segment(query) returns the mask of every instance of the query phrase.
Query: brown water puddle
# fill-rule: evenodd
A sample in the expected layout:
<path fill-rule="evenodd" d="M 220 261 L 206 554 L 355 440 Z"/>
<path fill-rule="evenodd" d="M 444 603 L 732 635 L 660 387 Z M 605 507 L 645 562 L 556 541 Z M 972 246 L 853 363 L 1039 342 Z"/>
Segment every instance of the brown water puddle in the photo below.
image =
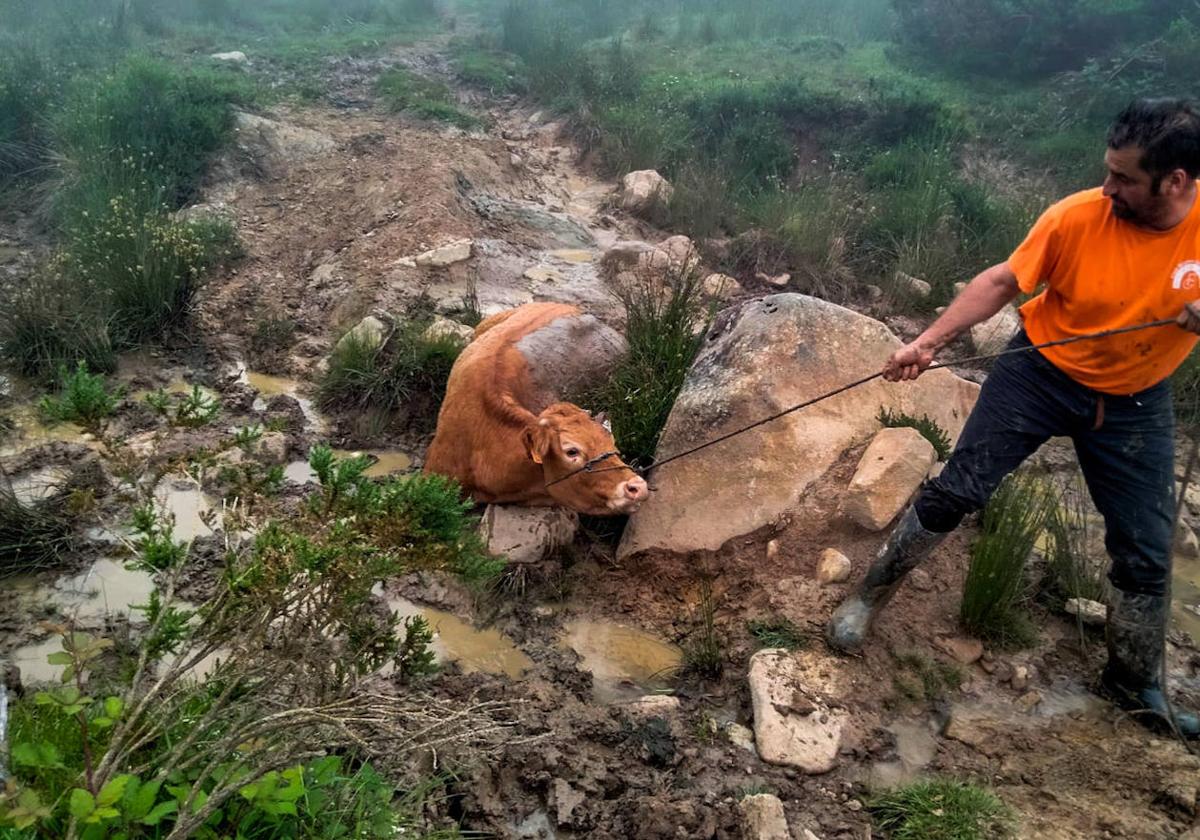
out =
<path fill-rule="evenodd" d="M 17 648 L 9 654 L 9 659 L 20 671 L 22 683 L 26 685 L 49 682 L 58 682 L 64 668 L 60 665 L 50 665 L 47 661 L 47 657 L 62 650 L 62 639 L 56 636 L 43 641 Z"/>
<path fill-rule="evenodd" d="M 94 447 L 98 445 L 91 435 L 83 428 L 73 423 L 48 424 L 44 421 L 36 405 L 22 405 L 14 408 L 7 413 L 8 418 L 14 423 L 16 431 L 12 438 L 0 446 L 0 457 L 17 454 L 27 449 L 53 442 L 83 444 Z"/>
<path fill-rule="evenodd" d="M 513 642 L 493 628 L 478 629 L 452 613 L 418 605 L 404 598 L 394 597 L 387 600 L 389 608 L 402 618 L 420 615 L 425 618 L 435 635 L 431 648 L 440 662 L 456 662 L 465 673 L 480 672 L 517 678 L 533 664 L 529 657 L 517 648 Z"/>
<path fill-rule="evenodd" d="M 682 663 L 682 650 L 637 628 L 615 622 L 584 619 L 577 619 L 566 623 L 564 643 L 582 658 L 581 668 L 593 674 L 593 699 L 600 703 L 612 703 L 635 699 L 648 693 L 670 689 L 672 676 Z"/>
<path fill-rule="evenodd" d="M 84 625 L 93 624 L 107 615 L 124 614 L 137 623 L 143 619 L 143 613 L 132 609 L 135 605 L 145 604 L 154 588 L 153 577 L 147 572 L 130 569 L 119 559 L 106 558 L 97 561 L 86 571 L 76 576 L 62 579 L 56 582 L 48 600 L 64 613 Z"/>
<path fill-rule="evenodd" d="M 212 534 L 213 530 L 204 521 L 204 516 L 214 509 L 215 501 L 205 494 L 192 479 L 168 477 L 163 478 L 155 488 L 155 497 L 160 509 L 174 519 L 174 536 L 176 540 L 185 541 Z"/>
<path fill-rule="evenodd" d="M 11 491 L 18 502 L 25 506 L 34 505 L 51 498 L 61 491 L 71 474 L 67 468 L 56 466 L 48 466 L 13 477 L 9 483 Z"/>
<path fill-rule="evenodd" d="M 370 478 L 379 478 L 409 470 L 412 465 L 412 457 L 400 450 L 341 450 L 335 449 L 332 454 L 339 459 L 346 459 L 360 455 L 369 455 L 375 459 L 363 474 Z M 289 463 L 285 468 L 285 479 L 294 483 L 303 484 L 317 481 L 316 477 L 307 460 L 299 460 Z"/>
<path fill-rule="evenodd" d="M 317 410 L 311 400 L 298 394 L 303 384 L 298 380 L 252 371 L 239 362 L 238 369 L 238 381 L 255 389 L 259 395 L 252 407 L 259 411 L 264 410 L 270 398 L 280 395 L 286 395 L 296 399 L 305 417 L 308 428 L 315 430 L 323 430 L 326 426 L 324 419 Z"/>
<path fill-rule="evenodd" d="M 581 249 L 560 249 L 548 252 L 550 256 L 567 263 L 578 264 L 583 264 L 593 262 L 597 253 L 592 251 Z"/>
<path fill-rule="evenodd" d="M 869 784 L 874 789 L 888 789 L 901 786 L 914 780 L 936 757 L 938 742 L 929 723 L 921 721 L 896 721 L 884 729 L 895 737 L 896 760 L 875 763 L 870 769 Z"/>

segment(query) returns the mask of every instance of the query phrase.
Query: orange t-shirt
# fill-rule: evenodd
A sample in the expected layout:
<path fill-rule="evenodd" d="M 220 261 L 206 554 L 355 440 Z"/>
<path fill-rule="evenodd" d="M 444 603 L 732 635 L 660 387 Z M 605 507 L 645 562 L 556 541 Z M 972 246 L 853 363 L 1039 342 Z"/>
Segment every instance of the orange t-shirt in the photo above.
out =
<path fill-rule="evenodd" d="M 1007 262 L 1023 292 L 1031 293 L 1044 282 L 1045 291 L 1019 309 L 1030 341 L 1037 343 L 1179 316 L 1186 303 L 1200 298 L 1200 198 L 1195 202 L 1187 217 L 1170 230 L 1160 232 L 1141 228 L 1113 216 L 1110 202 L 1098 187 L 1072 195 L 1048 208 Z M 1056 366 L 1082 385 L 1109 394 L 1132 394 L 1159 383 L 1173 373 L 1195 345 L 1198 336 L 1172 325 L 1100 339 L 1086 340 L 1040 351 Z"/>

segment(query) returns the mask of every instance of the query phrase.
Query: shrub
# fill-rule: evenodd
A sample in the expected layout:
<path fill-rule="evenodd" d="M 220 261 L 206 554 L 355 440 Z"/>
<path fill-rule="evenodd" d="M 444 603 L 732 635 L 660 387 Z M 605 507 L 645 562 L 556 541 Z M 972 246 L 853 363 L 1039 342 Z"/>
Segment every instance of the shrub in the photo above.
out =
<path fill-rule="evenodd" d="M 995 794 L 983 788 L 956 781 L 935 779 L 916 782 L 899 789 L 878 795 L 868 806 L 878 827 L 892 840 L 999 840 L 1013 835 L 1014 815 Z"/>
<path fill-rule="evenodd" d="M 60 395 L 56 398 L 44 397 L 39 405 L 42 414 L 51 422 L 75 422 L 90 428 L 98 426 L 100 421 L 112 413 L 120 397 L 120 389 L 111 393 L 107 390 L 103 376 L 90 374 L 86 362 L 79 361 L 74 371 L 68 371 L 65 367 L 60 369 Z"/>
<path fill-rule="evenodd" d="M 398 112 L 403 111 L 422 119 L 445 122 L 463 129 L 471 129 L 480 126 L 480 120 L 459 108 L 450 89 L 443 83 L 420 76 L 404 68 L 397 67 L 389 70 L 380 77 L 375 90 L 390 110 Z"/>
<path fill-rule="evenodd" d="M 925 415 L 918 419 L 904 412 L 893 413 L 889 408 L 882 407 L 876 419 L 885 427 L 908 427 L 916 429 L 934 448 L 940 461 L 946 461 L 950 456 L 952 449 L 949 436 L 937 423 Z"/>
<path fill-rule="evenodd" d="M 683 649 L 683 672 L 707 679 L 713 679 L 720 676 L 724 667 L 724 654 L 721 638 L 716 629 L 715 618 L 716 599 L 712 590 L 711 581 L 705 579 L 701 585 L 701 596 L 697 610 L 698 620 L 690 639 Z"/>
<path fill-rule="evenodd" d="M 13 490 L 7 474 L 0 470 L 0 577 L 23 573 L 57 564 L 75 548 L 71 518 L 66 499 L 58 496 L 30 503 L 22 500 Z"/>
<path fill-rule="evenodd" d="M 50 383 L 59 369 L 82 361 L 93 371 L 111 373 L 116 370 L 116 354 L 104 309 L 83 286 L 65 273 L 51 269 L 43 269 L 31 277 L 24 288 L 13 290 L 0 301 L 0 355 L 18 374 Z"/>
<path fill-rule="evenodd" d="M 800 649 L 806 647 L 808 643 L 807 635 L 788 619 L 781 617 L 774 617 L 760 620 L 752 620 L 747 623 L 748 631 L 761 647 L 772 648 L 782 648 L 790 650 Z"/>
<path fill-rule="evenodd" d="M 318 387 L 318 400 L 323 407 L 391 412 L 402 412 L 406 420 L 419 425 L 431 423 L 444 396 L 449 373 L 462 347 L 461 342 L 449 337 L 427 339 L 424 335 L 425 320 L 408 319 L 401 322 L 382 346 L 370 337 L 353 333 L 347 335 L 338 343 L 330 357 L 328 369 Z"/>
<path fill-rule="evenodd" d="M 971 560 L 964 586 L 960 615 L 964 628 L 974 635 L 997 644 L 1016 647 L 1027 646 L 1035 639 L 1036 633 L 1022 607 L 1027 561 L 1052 511 L 1052 498 L 1040 481 L 1018 473 L 1004 480 L 984 510 L 981 533 L 971 550 Z"/>
<path fill-rule="evenodd" d="M 706 317 L 700 282 L 692 271 L 680 270 L 665 278 L 646 274 L 618 291 L 625 313 L 625 333 L 629 351 L 594 398 L 607 409 L 615 440 L 626 459 L 634 463 L 649 464 L 653 459 L 660 435 L 702 341 Z"/>
<path fill-rule="evenodd" d="M 965 680 L 964 672 L 957 665 L 936 661 L 921 653 L 913 652 L 893 652 L 892 656 L 896 666 L 896 671 L 893 675 L 893 686 L 900 699 L 915 703 L 939 702 L 944 699 L 948 691 L 957 690 Z"/>
<path fill-rule="evenodd" d="M 47 153 L 46 112 L 59 97 L 61 88 L 61 71 L 30 45 L 13 45 L 11 49 L 0 49 L 0 177 L 27 172 L 44 159 Z"/>

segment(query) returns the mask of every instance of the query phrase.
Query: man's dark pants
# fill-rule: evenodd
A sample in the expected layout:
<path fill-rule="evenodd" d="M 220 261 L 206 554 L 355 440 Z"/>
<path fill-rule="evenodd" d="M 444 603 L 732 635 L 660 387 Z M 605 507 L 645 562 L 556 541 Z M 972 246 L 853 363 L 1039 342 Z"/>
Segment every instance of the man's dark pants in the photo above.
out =
<path fill-rule="evenodd" d="M 1089 491 L 1106 524 L 1106 546 L 1113 562 L 1108 576 L 1114 586 L 1128 593 L 1163 595 L 1170 572 L 1174 485 L 1174 422 L 1170 386 L 1166 381 L 1129 397 L 1101 394 L 1072 380 L 1034 349 L 999 358 L 982 388 L 981 395 L 943 472 L 924 487 L 914 505 L 920 522 L 928 531 L 947 532 L 956 528 L 966 514 L 982 509 L 1001 481 L 1051 436 L 1072 437 Z M 1029 347 L 1030 341 L 1022 330 L 1008 347 Z"/>

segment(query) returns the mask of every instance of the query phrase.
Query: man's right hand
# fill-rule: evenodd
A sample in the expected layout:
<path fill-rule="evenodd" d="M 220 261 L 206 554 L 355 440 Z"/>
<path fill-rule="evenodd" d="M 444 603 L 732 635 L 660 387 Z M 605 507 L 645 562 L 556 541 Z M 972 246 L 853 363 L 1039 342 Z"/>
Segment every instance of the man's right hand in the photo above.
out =
<path fill-rule="evenodd" d="M 898 381 L 915 379 L 933 363 L 934 351 L 918 339 L 896 351 L 889 359 L 883 368 L 883 376 L 885 380 L 894 382 Z"/>

